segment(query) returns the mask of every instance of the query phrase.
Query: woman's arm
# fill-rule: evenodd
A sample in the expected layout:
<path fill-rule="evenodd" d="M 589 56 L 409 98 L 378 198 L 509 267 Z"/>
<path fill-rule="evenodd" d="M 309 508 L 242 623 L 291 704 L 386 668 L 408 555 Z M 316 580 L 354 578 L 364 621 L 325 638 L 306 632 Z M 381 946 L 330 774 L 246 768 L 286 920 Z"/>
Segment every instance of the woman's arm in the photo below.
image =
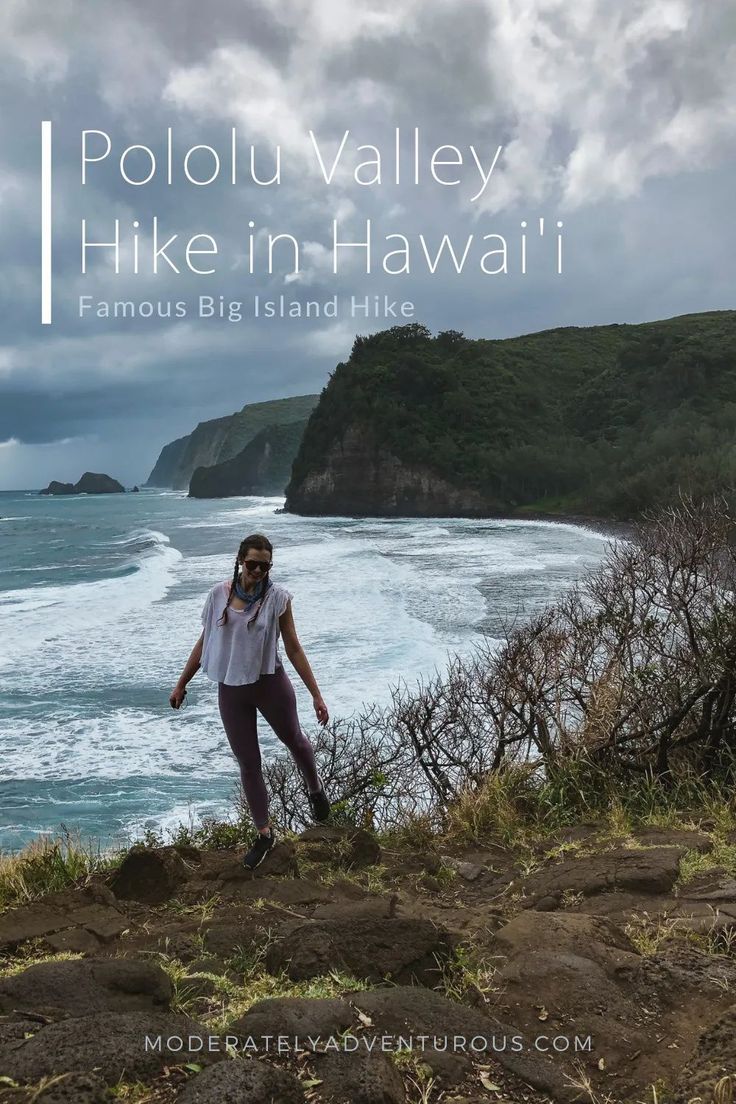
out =
<path fill-rule="evenodd" d="M 170 696 L 170 703 L 174 709 L 180 708 L 186 693 L 186 686 L 191 680 L 200 668 L 204 637 L 204 633 L 202 633 L 194 646 L 181 674 L 180 678 Z"/>
<path fill-rule="evenodd" d="M 279 619 L 279 625 L 286 655 L 294 667 L 312 696 L 315 710 L 319 723 L 325 725 L 329 719 L 329 714 L 308 660 L 296 633 L 290 599 L 285 610 Z"/>

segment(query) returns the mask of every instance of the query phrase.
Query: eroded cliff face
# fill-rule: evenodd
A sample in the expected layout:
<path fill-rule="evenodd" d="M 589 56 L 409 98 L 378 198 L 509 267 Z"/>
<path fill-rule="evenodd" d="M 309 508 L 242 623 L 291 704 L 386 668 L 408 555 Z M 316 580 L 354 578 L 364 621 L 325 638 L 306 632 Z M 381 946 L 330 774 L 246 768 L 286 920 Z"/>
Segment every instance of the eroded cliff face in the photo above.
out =
<path fill-rule="evenodd" d="M 187 489 L 196 469 L 216 466 L 234 458 L 255 438 L 260 431 L 274 425 L 289 425 L 305 422 L 320 397 L 313 394 L 250 404 L 233 414 L 199 423 L 190 434 L 165 446 L 147 482 L 146 486 L 171 487 L 178 490 Z"/>
<path fill-rule="evenodd" d="M 368 427 L 353 424 L 346 429 L 342 439 L 331 446 L 324 464 L 297 481 L 293 480 L 287 490 L 286 511 L 308 515 L 424 516 L 452 516 L 481 517 L 499 513 L 499 504 L 474 489 L 456 486 L 425 467 L 409 465 L 379 445 Z"/>
<path fill-rule="evenodd" d="M 289 480 L 293 460 L 299 447 L 306 423 L 302 421 L 283 425 L 270 426 L 260 432 L 232 459 L 216 465 L 198 467 L 193 473 L 189 488 L 190 497 L 219 497 L 253 495 L 282 495 Z"/>

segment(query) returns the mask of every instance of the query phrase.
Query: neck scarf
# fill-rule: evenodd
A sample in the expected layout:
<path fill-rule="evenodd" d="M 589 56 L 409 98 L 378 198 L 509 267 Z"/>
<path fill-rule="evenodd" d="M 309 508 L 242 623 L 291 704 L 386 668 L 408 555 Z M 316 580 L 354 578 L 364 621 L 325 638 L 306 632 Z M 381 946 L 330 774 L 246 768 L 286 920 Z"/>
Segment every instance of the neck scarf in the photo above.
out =
<path fill-rule="evenodd" d="M 246 603 L 246 612 L 251 612 L 257 603 L 257 608 L 254 616 L 248 618 L 248 627 L 258 617 L 262 604 L 261 600 L 265 598 L 272 585 L 270 578 L 263 580 L 259 580 L 253 592 L 249 593 L 243 589 L 240 580 L 237 581 L 235 587 L 235 594 Z"/>
<path fill-rule="evenodd" d="M 252 606 L 261 596 L 264 590 L 264 580 L 259 580 L 253 591 L 249 593 L 243 589 L 239 579 L 235 586 L 235 594 L 249 606 Z"/>

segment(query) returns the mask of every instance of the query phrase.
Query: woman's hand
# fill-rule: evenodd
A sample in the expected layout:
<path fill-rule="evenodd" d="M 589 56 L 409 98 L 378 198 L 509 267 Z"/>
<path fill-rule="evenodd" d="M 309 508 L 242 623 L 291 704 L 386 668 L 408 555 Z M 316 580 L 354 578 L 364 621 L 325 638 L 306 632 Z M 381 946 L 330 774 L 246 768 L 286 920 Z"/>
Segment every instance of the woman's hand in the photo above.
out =
<path fill-rule="evenodd" d="M 313 695 L 313 703 L 317 719 L 320 724 L 323 725 L 327 724 L 329 717 L 328 709 L 323 699 L 320 694 Z"/>
<path fill-rule="evenodd" d="M 172 692 L 169 699 L 171 707 L 179 710 L 183 703 L 187 693 L 186 688 L 177 684 L 177 685 Z"/>

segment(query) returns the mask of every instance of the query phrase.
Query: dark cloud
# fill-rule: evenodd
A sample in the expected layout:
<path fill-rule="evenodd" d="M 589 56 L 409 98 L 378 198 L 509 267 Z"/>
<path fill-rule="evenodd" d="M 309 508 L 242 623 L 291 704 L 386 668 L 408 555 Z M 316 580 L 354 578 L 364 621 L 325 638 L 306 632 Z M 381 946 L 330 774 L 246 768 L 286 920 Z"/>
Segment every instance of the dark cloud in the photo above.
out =
<path fill-rule="evenodd" d="M 733 131 L 734 67 L 727 62 L 735 33 L 726 0 L 698 6 L 694 0 L 553 7 L 539 0 L 503 7 L 475 0 L 449 5 L 439 0 L 288 0 L 278 6 L 240 0 L 219 0 L 205 8 L 194 0 L 11 2 L 0 17 L 0 224 L 2 228 L 0 371 L 0 438 L 19 442 L 0 448 L 0 486 L 35 485 L 104 462 L 129 484 L 145 477 L 162 445 L 202 419 L 228 412 L 250 401 L 320 390 L 337 360 L 347 356 L 354 331 L 368 332 L 392 321 L 240 322 L 79 319 L 79 294 L 112 300 L 194 300 L 202 292 L 239 299 L 378 293 L 416 302 L 416 317 L 434 329 L 459 328 L 473 336 L 501 337 L 558 325 L 633 321 L 730 306 L 733 283 L 732 171 L 736 153 Z M 467 275 L 428 274 L 420 262 L 407 279 L 355 272 L 336 281 L 327 268 L 331 221 L 336 212 L 348 235 L 373 218 L 375 237 L 394 232 L 464 241 L 468 234 L 500 232 L 517 248 L 520 220 L 565 218 L 566 273 L 559 279 L 539 254 L 526 276 L 484 277 L 475 262 Z M 473 142 L 483 156 L 500 142 L 506 149 L 492 188 L 473 205 L 470 190 L 386 185 L 379 191 L 357 188 L 344 177 L 328 190 L 319 181 L 305 136 L 310 126 L 330 145 L 349 127 L 359 141 L 389 145 L 397 124 L 407 139 L 418 124 L 426 144 Z M 264 166 L 274 142 L 284 146 L 284 182 L 279 189 L 155 183 L 132 189 L 110 165 L 94 172 L 86 189 L 79 188 L 79 138 L 82 127 L 106 129 L 119 146 L 142 141 L 159 150 L 170 124 L 179 150 L 201 141 L 225 147 L 230 125 L 262 151 Z M 86 279 L 79 272 L 79 221 L 84 214 L 101 233 L 117 215 L 127 229 L 137 217 L 145 227 L 156 212 L 166 233 L 212 232 L 228 254 L 216 278 L 115 275 L 97 264 Z M 55 325 L 39 325 L 39 125 L 45 117 L 54 120 Z M 249 218 L 262 230 L 288 231 L 306 243 L 304 279 L 289 284 L 280 273 L 249 276 L 243 266 Z"/>

